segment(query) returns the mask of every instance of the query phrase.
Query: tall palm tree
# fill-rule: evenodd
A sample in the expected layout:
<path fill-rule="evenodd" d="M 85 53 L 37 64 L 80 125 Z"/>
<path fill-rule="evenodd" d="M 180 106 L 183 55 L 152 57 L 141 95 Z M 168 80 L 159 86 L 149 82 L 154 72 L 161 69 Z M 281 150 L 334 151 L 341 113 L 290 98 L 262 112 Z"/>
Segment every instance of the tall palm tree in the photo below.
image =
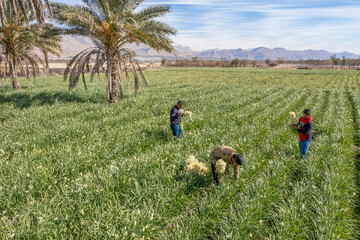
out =
<path fill-rule="evenodd" d="M 0 17 L 2 26 L 7 25 L 9 16 L 5 13 L 7 9 L 11 9 L 11 21 L 17 21 L 20 25 L 21 14 L 25 21 L 28 27 L 30 26 L 30 20 L 27 14 L 31 13 L 36 19 L 40 29 L 45 21 L 46 15 L 45 9 L 46 7 L 50 16 L 52 15 L 50 7 L 48 0 L 44 0 L 44 5 L 42 0 L 0 0 Z"/>
<path fill-rule="evenodd" d="M 138 65 L 134 59 L 135 54 L 131 49 L 124 47 L 130 43 L 134 43 L 138 44 L 143 43 L 158 51 L 163 50 L 171 52 L 173 48 L 169 36 L 175 34 L 176 30 L 164 23 L 155 19 L 163 16 L 171 10 L 168 5 L 157 5 L 137 10 L 144 0 L 83 0 L 84 6 L 70 6 L 59 3 L 55 3 L 51 4 L 53 15 L 55 20 L 64 25 L 64 34 L 73 34 L 91 38 L 95 46 L 87 49 L 76 55 L 69 63 L 64 75 L 65 81 L 69 75 L 69 90 L 71 91 L 78 81 L 81 74 L 85 85 L 84 72 L 89 69 L 89 64 L 92 59 L 96 61 L 92 70 L 91 79 L 99 70 L 106 63 L 107 89 L 108 100 L 110 104 L 118 100 L 117 83 L 119 83 L 121 96 L 123 98 L 123 86 L 122 71 L 126 71 L 126 75 L 128 78 L 128 71 L 133 72 L 135 81 L 135 96 L 140 89 L 139 79 L 137 73 Z"/>
<path fill-rule="evenodd" d="M 45 24 L 43 28 L 39 29 L 38 25 L 33 24 L 28 27 L 25 25 L 24 18 L 20 18 L 20 25 L 18 24 L 18 20 L 13 19 L 7 15 L 7 24 L 0 27 L 0 47 L 1 51 L 6 57 L 11 79 L 11 85 L 14 90 L 20 90 L 21 88 L 18 79 L 18 73 L 21 69 L 26 75 L 28 79 L 31 74 L 33 77 L 35 83 L 36 77 L 36 72 L 39 71 L 39 63 L 43 64 L 42 59 L 36 54 L 35 49 L 36 48 L 42 49 L 58 56 L 61 48 L 59 35 L 60 31 L 53 27 L 49 26 L 49 24 Z"/>

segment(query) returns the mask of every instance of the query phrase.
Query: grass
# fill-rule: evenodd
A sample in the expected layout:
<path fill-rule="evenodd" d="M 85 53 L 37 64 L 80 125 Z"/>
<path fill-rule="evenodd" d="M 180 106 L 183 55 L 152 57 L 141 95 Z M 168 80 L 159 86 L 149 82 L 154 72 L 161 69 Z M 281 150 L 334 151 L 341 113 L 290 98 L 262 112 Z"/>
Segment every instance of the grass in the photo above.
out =
<path fill-rule="evenodd" d="M 96 80 L 88 85 L 88 92 L 80 86 L 69 96 L 66 84 L 58 77 L 39 78 L 36 86 L 21 79 L 22 91 L 11 91 L 9 82 L 0 82 L 0 238 L 31 239 L 59 238 L 70 239 L 303 239 L 353 239 L 358 237 L 359 197 L 358 159 L 360 112 L 359 74 L 355 72 L 340 71 L 276 70 L 249 68 L 182 68 L 145 72 L 151 86 L 143 89 L 138 98 L 126 95 L 125 99 L 114 105 L 106 104 L 106 79 Z M 211 172 L 206 176 L 187 176 L 183 170 L 187 157 L 192 154 L 210 167 L 209 154 L 216 146 L 229 145 L 245 156 L 245 163 L 237 183 L 231 179 L 232 174 L 222 176 L 221 187 L 214 186 Z M 311 108 L 314 121 L 313 138 L 307 160 L 299 160 L 298 137 L 290 130 L 288 112 L 295 111 L 299 117 L 303 108 Z M 179 98 L 185 101 L 184 109 L 193 112 L 193 118 L 184 118 L 184 138 L 177 140 L 172 139 L 169 123 L 169 111 Z"/>

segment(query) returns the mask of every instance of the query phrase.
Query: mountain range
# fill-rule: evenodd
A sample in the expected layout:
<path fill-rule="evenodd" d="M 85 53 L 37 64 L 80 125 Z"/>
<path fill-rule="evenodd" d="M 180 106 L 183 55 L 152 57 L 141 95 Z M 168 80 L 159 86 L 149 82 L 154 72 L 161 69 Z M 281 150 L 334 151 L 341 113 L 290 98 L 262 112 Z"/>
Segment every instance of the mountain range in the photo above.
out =
<path fill-rule="evenodd" d="M 237 58 L 251 60 L 263 60 L 267 59 L 274 60 L 281 58 L 285 60 L 300 60 L 315 59 L 319 60 L 330 59 L 331 56 L 335 55 L 339 58 L 345 57 L 346 58 L 359 58 L 360 55 L 347 52 L 334 53 L 323 50 L 288 50 L 284 48 L 272 48 L 260 47 L 252 49 L 211 49 L 200 51 L 191 50 L 191 48 L 178 45 L 174 46 L 175 50 L 172 54 L 165 52 L 158 52 L 142 44 L 138 45 L 132 44 L 134 45 L 127 46 L 135 51 L 138 59 L 152 61 L 164 58 L 169 59 L 180 59 L 196 57 L 203 59 L 215 60 L 222 59 L 228 60 Z M 64 36 L 62 42 L 63 50 L 60 59 L 68 59 L 80 52 L 80 51 L 93 46 L 92 40 L 83 37 L 75 36 Z M 58 59 L 57 57 L 51 56 L 52 59 Z"/>

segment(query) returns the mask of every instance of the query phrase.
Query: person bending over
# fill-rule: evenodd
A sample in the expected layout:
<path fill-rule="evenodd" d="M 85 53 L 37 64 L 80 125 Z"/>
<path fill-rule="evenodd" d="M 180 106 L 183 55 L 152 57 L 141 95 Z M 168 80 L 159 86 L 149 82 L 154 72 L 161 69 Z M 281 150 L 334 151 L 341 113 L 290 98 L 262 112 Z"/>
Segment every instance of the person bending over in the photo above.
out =
<path fill-rule="evenodd" d="M 219 174 L 216 170 L 216 165 L 217 161 L 221 159 L 225 162 L 227 166 L 226 167 L 228 170 L 229 165 L 233 165 L 234 169 L 234 179 L 238 179 L 239 177 L 240 168 L 239 166 L 244 164 L 244 160 L 243 156 L 239 155 L 237 151 L 234 149 L 230 147 L 226 146 L 222 146 L 214 149 L 210 154 L 210 158 L 212 167 L 212 171 L 214 179 L 217 185 L 219 185 L 220 179 Z"/>

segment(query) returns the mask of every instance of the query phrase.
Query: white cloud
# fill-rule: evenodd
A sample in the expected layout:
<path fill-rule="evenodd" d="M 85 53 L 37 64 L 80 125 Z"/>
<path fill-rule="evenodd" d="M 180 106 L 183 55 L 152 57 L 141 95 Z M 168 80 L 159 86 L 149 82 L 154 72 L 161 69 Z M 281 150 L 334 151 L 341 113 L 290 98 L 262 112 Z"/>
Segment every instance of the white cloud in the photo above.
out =
<path fill-rule="evenodd" d="M 264 13 L 264 17 L 257 20 L 239 22 L 235 22 L 230 19 L 231 14 L 236 14 L 240 10 L 228 8 L 217 11 L 204 13 L 199 16 L 194 17 L 193 22 L 199 22 L 204 24 L 198 26 L 194 26 L 194 30 L 179 32 L 179 35 L 174 39 L 176 43 L 184 45 L 184 43 L 198 50 L 209 48 L 251 48 L 260 46 L 275 47 L 283 47 L 291 49 L 326 49 L 330 51 L 351 51 L 356 53 L 360 53 L 360 46 L 358 46 L 358 39 L 360 39 L 360 25 L 358 24 L 360 19 L 360 6 L 329 7 L 323 8 L 283 9 L 276 5 L 268 5 L 266 6 L 254 6 L 246 9 Z"/>
<path fill-rule="evenodd" d="M 358 42 L 360 38 L 360 2 L 347 0 L 342 1 L 326 0 L 309 0 L 295 1 L 276 0 L 272 1 L 264 0 L 255 0 L 249 1 L 235 0 L 148 0 L 142 5 L 149 6 L 156 4 L 168 4 L 172 6 L 172 11 L 162 20 L 179 31 L 177 36 L 173 37 L 174 43 L 192 47 L 195 51 L 210 48 L 253 48 L 261 46 L 270 47 L 282 47 L 295 50 L 312 49 L 324 49 L 335 52 L 346 51 L 360 53 L 360 46 Z"/>

